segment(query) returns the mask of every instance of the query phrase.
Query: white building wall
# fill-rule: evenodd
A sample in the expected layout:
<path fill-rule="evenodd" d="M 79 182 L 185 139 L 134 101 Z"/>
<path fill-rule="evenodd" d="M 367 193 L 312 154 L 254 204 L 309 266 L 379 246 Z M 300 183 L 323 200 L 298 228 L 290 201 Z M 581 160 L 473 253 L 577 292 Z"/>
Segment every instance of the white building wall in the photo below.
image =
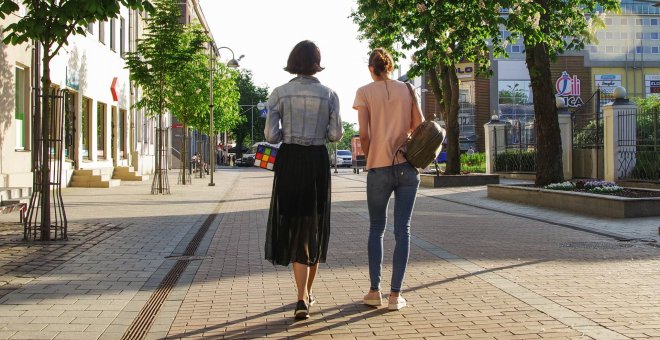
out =
<path fill-rule="evenodd" d="M 4 37 L 2 30 L 8 25 L 16 21 L 20 18 L 14 13 L 0 20 L 0 187 L 32 187 L 31 158 L 31 128 L 30 124 L 31 74 L 32 45 L 27 43 L 19 46 L 5 45 L 1 41 Z M 25 70 L 25 82 L 23 89 L 25 95 L 24 128 L 24 148 L 17 147 L 17 126 L 15 116 L 15 96 L 16 92 L 15 77 L 17 65 Z"/>

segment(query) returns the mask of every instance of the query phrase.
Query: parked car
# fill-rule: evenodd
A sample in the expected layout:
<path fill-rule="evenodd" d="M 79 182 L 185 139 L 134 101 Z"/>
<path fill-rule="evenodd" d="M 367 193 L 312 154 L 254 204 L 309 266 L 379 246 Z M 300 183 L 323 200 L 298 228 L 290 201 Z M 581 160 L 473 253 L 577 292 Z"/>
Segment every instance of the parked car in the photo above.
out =
<path fill-rule="evenodd" d="M 352 165 L 352 154 L 350 150 L 337 150 L 335 154 L 334 152 L 330 159 L 331 166 L 346 167 L 351 167 Z"/>

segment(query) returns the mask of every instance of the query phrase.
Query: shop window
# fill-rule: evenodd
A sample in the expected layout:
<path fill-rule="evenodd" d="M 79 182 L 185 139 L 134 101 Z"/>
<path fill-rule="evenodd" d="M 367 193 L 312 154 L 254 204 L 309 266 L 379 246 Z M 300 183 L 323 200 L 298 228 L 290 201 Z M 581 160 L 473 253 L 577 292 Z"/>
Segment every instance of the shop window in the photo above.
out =
<path fill-rule="evenodd" d="M 128 150 L 126 148 L 126 120 L 127 110 L 120 110 L 118 120 L 119 129 L 118 133 L 119 149 L 119 153 L 120 159 L 127 159 Z"/>
<path fill-rule="evenodd" d="M 650 39 L 657 40 L 659 39 L 659 33 L 657 32 L 653 32 L 651 33 L 650 34 Z"/>
<path fill-rule="evenodd" d="M 635 51 L 636 54 L 642 54 L 643 52 L 643 48 L 640 46 L 636 46 Z"/>
<path fill-rule="evenodd" d="M 82 157 L 89 160 L 91 144 L 90 133 L 90 128 L 92 113 L 92 100 L 88 98 L 83 98 L 82 103 L 81 125 L 82 133 Z"/>
<path fill-rule="evenodd" d="M 97 105 L 96 135 L 97 139 L 97 155 L 99 159 L 105 159 L 105 138 L 106 128 L 105 130 L 106 122 L 106 115 L 107 105 L 99 102 Z"/>
<path fill-rule="evenodd" d="M 26 69 L 17 66 L 15 69 L 15 95 L 14 99 L 15 105 L 15 110 L 14 114 L 16 130 L 16 142 L 15 148 L 21 150 L 25 149 L 26 145 L 26 115 L 26 106 L 27 108 L 26 101 L 29 96 L 26 86 Z"/>
<path fill-rule="evenodd" d="M 525 127 L 521 129 L 515 134 L 515 142 L 522 140 L 533 140 L 533 123 L 534 119 L 533 96 L 531 88 L 531 81 L 527 80 L 520 80 L 516 81 L 498 81 L 498 99 L 500 120 L 515 127 Z"/>
<path fill-rule="evenodd" d="M 655 19 L 653 18 L 651 19 L 650 20 L 650 24 L 653 26 L 657 26 L 658 24 L 658 20 L 656 17 Z"/>
<path fill-rule="evenodd" d="M 655 46 L 651 47 L 651 52 L 652 54 L 656 54 L 660 53 L 660 48 L 658 46 Z"/>
<path fill-rule="evenodd" d="M 76 130 L 75 126 L 76 122 L 76 116 L 77 94 L 74 92 L 68 92 L 65 96 L 65 102 L 64 135 L 64 155 L 66 160 L 73 161 L 75 158 L 75 142 Z"/>
<path fill-rule="evenodd" d="M 511 50 L 512 53 L 520 53 L 521 51 L 521 46 L 519 45 L 512 45 Z"/>

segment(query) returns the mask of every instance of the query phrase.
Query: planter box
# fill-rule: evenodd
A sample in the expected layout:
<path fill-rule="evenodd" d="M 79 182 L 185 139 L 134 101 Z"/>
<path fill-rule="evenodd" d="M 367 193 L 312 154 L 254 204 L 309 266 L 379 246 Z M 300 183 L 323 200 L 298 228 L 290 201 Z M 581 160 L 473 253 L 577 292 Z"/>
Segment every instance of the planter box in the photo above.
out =
<path fill-rule="evenodd" d="M 660 216 L 660 198 L 629 198 L 578 192 L 571 192 L 518 186 L 496 185 L 489 185 L 487 191 L 487 197 L 495 199 L 533 205 L 578 213 L 606 217 L 621 218 Z"/>
<path fill-rule="evenodd" d="M 465 186 L 481 186 L 491 184 L 499 184 L 499 175 L 474 174 L 462 175 L 442 175 L 438 176 L 434 174 L 420 174 L 421 182 L 420 184 L 422 187 L 431 188 L 460 187 Z"/>

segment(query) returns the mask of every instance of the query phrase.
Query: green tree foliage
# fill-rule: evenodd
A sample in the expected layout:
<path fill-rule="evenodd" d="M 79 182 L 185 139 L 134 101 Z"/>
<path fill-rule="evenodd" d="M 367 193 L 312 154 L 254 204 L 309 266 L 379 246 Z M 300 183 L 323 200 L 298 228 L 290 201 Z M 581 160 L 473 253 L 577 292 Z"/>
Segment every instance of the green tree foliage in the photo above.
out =
<path fill-rule="evenodd" d="M 564 1 L 542 0 L 518 0 L 507 6 L 506 27 L 513 35 L 522 37 L 524 41 L 527 67 L 531 78 L 535 116 L 535 125 L 537 140 L 536 167 L 536 185 L 542 186 L 563 181 L 562 149 L 559 126 L 555 103 L 555 90 L 551 79 L 550 64 L 560 54 L 567 50 L 584 48 L 585 44 L 594 40 L 594 31 L 603 26 L 602 11 L 618 11 L 619 0 L 580 0 Z"/>
<path fill-rule="evenodd" d="M 169 92 L 165 95 L 169 100 L 169 108 L 174 116 L 184 125 L 196 128 L 200 126 L 190 125 L 194 122 L 200 121 L 208 117 L 209 107 L 208 95 L 205 96 L 203 92 L 209 92 L 209 56 L 206 49 L 203 49 L 199 42 L 208 43 L 209 39 L 199 24 L 193 24 L 185 27 L 180 43 L 182 50 L 187 50 L 193 44 L 198 47 L 186 62 L 179 65 L 170 76 L 169 80 L 172 84 L 165 89 Z"/>
<path fill-rule="evenodd" d="M 396 46 L 405 51 L 412 51 L 413 63 L 409 72 L 410 78 L 428 73 L 432 90 L 436 95 L 447 130 L 447 174 L 456 174 L 460 172 L 460 154 L 458 117 L 459 103 L 459 81 L 457 77 L 455 65 L 460 62 L 474 62 L 479 74 L 490 74 L 489 50 L 496 56 L 506 54 L 499 33 L 504 20 L 499 11 L 504 1 L 493 1 L 473 0 L 459 1 L 358 0 L 358 8 L 352 14 L 353 19 L 360 26 L 361 38 L 369 41 L 370 47 L 384 47 L 391 50 Z M 397 57 L 403 54 L 399 51 L 393 51 Z"/>
<path fill-rule="evenodd" d="M 146 19 L 146 32 L 142 39 L 138 40 L 136 51 L 126 53 L 126 62 L 131 78 L 142 90 L 142 96 L 135 105 L 139 109 L 146 109 L 147 114 L 153 116 L 159 116 L 159 125 L 162 121 L 161 117 L 166 109 L 172 109 L 170 95 L 175 92 L 178 85 L 173 81 L 183 65 L 188 65 L 192 62 L 203 47 L 205 40 L 203 36 L 197 35 L 185 35 L 185 27 L 180 22 L 181 15 L 179 0 L 155 0 L 156 11 Z"/>
<path fill-rule="evenodd" d="M 162 151 L 164 147 L 163 128 L 163 115 L 167 109 L 173 110 L 171 94 L 175 92 L 178 85 L 174 81 L 177 73 L 183 65 L 190 65 L 203 47 L 205 40 L 200 34 L 185 36 L 185 27 L 181 23 L 180 0 L 155 0 L 156 11 L 146 19 L 146 31 L 142 39 L 138 40 L 136 51 L 127 53 L 126 62 L 132 81 L 142 89 L 142 95 L 134 105 L 139 109 L 145 109 L 147 115 L 157 116 L 158 128 L 156 139 L 157 156 L 155 160 L 155 171 L 152 188 L 152 193 L 169 193 L 169 185 L 164 170 L 166 166 Z"/>
<path fill-rule="evenodd" d="M 355 129 L 355 125 L 356 124 L 344 121 L 342 123 L 344 132 L 341 140 L 337 144 L 337 150 L 352 150 L 351 144 L 353 136 L 360 133 Z"/>
<path fill-rule="evenodd" d="M 245 121 L 245 117 L 240 115 L 240 109 L 239 105 L 240 93 L 237 84 L 239 77 L 239 72 L 222 63 L 215 63 L 214 84 L 214 133 L 225 132 L 229 132 L 239 124 Z M 209 127 L 207 118 L 207 123 L 202 131 L 208 131 Z"/>
<path fill-rule="evenodd" d="M 268 88 L 255 85 L 253 81 L 251 71 L 247 70 L 242 70 L 238 78 L 237 83 L 240 95 L 240 104 L 241 110 L 240 114 L 243 119 L 241 123 L 237 125 L 232 131 L 236 141 L 237 150 L 242 150 L 242 146 L 250 146 L 257 142 L 265 140 L 264 133 L 265 123 L 265 119 L 261 118 L 258 110 L 255 106 L 260 102 L 266 102 L 268 97 Z M 254 137 L 251 136 L 254 131 Z"/>
<path fill-rule="evenodd" d="M 209 105 L 208 95 L 204 97 L 203 92 L 209 92 L 209 56 L 198 42 L 208 43 L 210 40 L 200 24 L 195 23 L 185 26 L 181 42 L 181 50 L 189 49 L 191 45 L 200 46 L 194 52 L 186 63 L 181 64 L 170 77 L 170 81 L 173 85 L 168 88 L 169 108 L 172 113 L 183 126 L 181 160 L 183 169 L 188 169 L 188 162 L 190 158 L 188 154 L 189 127 L 200 128 L 191 124 L 208 119 Z M 188 184 L 188 177 L 184 171 L 180 172 L 179 184 Z"/>
<path fill-rule="evenodd" d="M 116 16 L 120 13 L 121 5 L 134 9 L 141 9 L 154 10 L 147 0 L 70 0 L 48 1 L 21 0 L 27 12 L 16 22 L 9 25 L 4 29 L 5 34 L 4 43 L 16 45 L 32 41 L 37 41 L 41 47 L 42 74 L 41 87 L 45 92 L 51 89 L 50 62 L 68 42 L 69 36 L 86 33 L 85 26 L 95 21 L 102 21 Z M 50 240 L 50 208 L 51 204 L 50 185 L 50 152 L 48 143 L 43 142 L 41 146 L 36 146 L 33 152 L 37 152 L 41 158 L 41 167 L 34 170 L 35 183 L 41 183 L 41 204 L 41 240 Z M 40 104 L 42 109 L 36 113 L 40 120 L 40 126 L 35 126 L 34 133 L 39 133 L 44 141 L 49 140 L 50 129 L 39 128 L 50 126 L 50 100 L 49 96 L 44 96 Z M 17 0 L 3 0 L 0 6 L 0 18 L 19 9 Z M 37 107 L 41 98 L 36 98 Z"/>

